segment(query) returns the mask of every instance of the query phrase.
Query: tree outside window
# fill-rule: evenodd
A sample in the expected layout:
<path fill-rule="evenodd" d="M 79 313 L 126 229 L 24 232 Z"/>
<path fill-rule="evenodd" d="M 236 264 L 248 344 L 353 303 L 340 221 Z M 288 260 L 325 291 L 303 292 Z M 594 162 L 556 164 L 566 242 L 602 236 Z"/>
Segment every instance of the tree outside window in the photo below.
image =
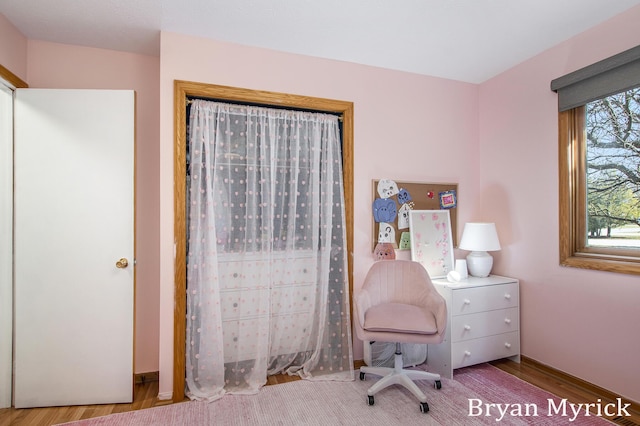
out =
<path fill-rule="evenodd" d="M 587 103 L 585 109 L 587 220 L 587 246 L 599 247 L 640 248 L 640 88 L 635 88 Z"/>

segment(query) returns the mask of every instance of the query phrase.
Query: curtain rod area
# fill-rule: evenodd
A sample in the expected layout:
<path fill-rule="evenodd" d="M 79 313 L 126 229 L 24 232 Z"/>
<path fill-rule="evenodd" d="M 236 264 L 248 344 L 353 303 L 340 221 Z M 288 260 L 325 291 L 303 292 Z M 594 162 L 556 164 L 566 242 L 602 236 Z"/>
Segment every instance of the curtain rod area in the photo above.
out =
<path fill-rule="evenodd" d="M 279 105 L 237 101 L 233 101 L 225 99 L 220 99 L 203 97 L 191 96 L 187 96 L 186 105 L 188 106 L 196 100 L 202 100 L 222 103 L 243 106 L 250 106 L 265 107 L 269 108 L 278 109 L 298 111 L 316 113 L 320 113 L 332 115 L 337 116 L 340 121 L 344 120 L 343 119 L 342 114 L 331 111 L 309 109 L 301 108 L 287 107 Z"/>

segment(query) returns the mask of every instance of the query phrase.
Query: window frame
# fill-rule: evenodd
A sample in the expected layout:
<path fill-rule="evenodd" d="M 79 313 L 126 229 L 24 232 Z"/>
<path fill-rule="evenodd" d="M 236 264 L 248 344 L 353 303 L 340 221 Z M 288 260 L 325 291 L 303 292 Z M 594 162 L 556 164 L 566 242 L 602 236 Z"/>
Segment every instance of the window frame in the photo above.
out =
<path fill-rule="evenodd" d="M 640 274 L 640 249 L 627 249 L 587 246 L 587 204 L 585 106 L 583 105 L 571 109 L 559 112 L 558 124 L 559 130 L 559 241 L 560 265 L 564 266 L 631 274 Z"/>
<path fill-rule="evenodd" d="M 608 247 L 588 247 L 587 242 L 587 195 L 585 105 L 590 102 L 640 86 L 640 45 L 639 45 L 555 79 L 551 81 L 551 90 L 558 93 L 559 197 L 559 265 L 597 270 L 640 275 L 640 249 L 624 249 Z"/>

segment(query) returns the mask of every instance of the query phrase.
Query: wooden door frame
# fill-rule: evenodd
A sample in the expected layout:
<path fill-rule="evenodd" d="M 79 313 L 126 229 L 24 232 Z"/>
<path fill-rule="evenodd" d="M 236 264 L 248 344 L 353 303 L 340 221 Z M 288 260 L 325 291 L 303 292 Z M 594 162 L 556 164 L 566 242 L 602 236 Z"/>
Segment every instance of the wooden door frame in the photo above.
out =
<path fill-rule="evenodd" d="M 173 402 L 183 401 L 185 393 L 186 337 L 186 142 L 186 106 L 189 97 L 199 97 L 236 102 L 259 104 L 341 114 L 343 129 L 343 166 L 348 263 L 349 298 L 353 292 L 353 175 L 354 107 L 352 102 L 264 91 L 246 89 L 186 81 L 176 80 L 174 84 L 174 241 L 175 245 L 174 310 Z"/>

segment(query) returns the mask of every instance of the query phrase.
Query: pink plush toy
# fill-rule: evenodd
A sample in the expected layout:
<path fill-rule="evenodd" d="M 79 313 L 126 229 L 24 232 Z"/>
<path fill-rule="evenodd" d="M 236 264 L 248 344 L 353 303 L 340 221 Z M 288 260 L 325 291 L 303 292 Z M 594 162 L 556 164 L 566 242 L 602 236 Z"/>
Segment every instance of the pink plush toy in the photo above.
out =
<path fill-rule="evenodd" d="M 382 242 L 384 243 L 377 243 L 377 244 L 374 250 L 374 258 L 377 262 L 377 260 L 395 260 L 395 251 L 392 243 L 388 243 Z"/>

